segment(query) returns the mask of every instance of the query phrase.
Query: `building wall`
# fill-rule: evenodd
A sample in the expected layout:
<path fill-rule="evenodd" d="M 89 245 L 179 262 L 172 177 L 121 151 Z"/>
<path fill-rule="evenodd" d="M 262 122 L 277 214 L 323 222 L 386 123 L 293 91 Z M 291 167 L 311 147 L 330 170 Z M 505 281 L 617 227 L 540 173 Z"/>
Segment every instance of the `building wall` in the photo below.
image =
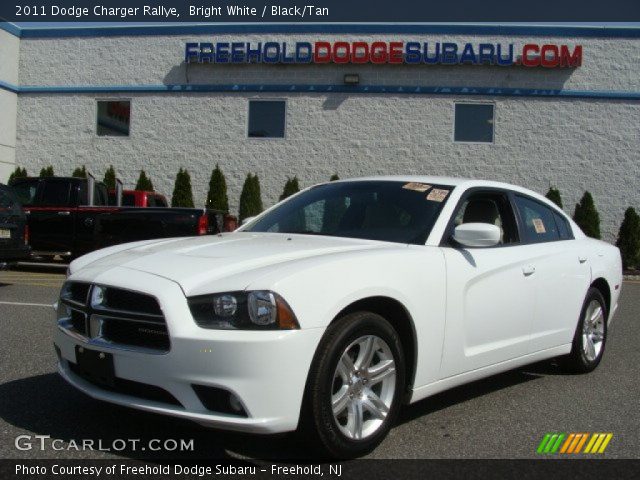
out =
<path fill-rule="evenodd" d="M 17 94 L 5 89 L 0 89 L 0 182 L 6 182 L 10 173 L 14 170 L 15 166 L 16 126 L 17 102 Z M 0 29 L 0 82 L 7 84 L 14 85 L 18 85 L 19 39 L 12 35 Z"/>
<path fill-rule="evenodd" d="M 288 176 L 297 175 L 304 186 L 326 180 L 335 172 L 344 177 L 380 174 L 433 174 L 486 178 L 516 183 L 544 193 L 550 185 L 559 187 L 569 213 L 585 190 L 591 191 L 601 214 L 603 235 L 613 241 L 626 206 L 640 207 L 640 164 L 636 156 L 640 146 L 640 103 L 636 100 L 455 96 L 396 94 L 228 93 L 24 94 L 19 97 L 17 162 L 34 172 L 51 163 L 58 174 L 70 174 L 75 167 L 84 164 L 100 177 L 111 163 L 130 188 L 142 167 L 150 174 L 156 189 L 170 196 L 177 169 L 186 166 L 191 173 L 196 204 L 204 204 L 210 172 L 218 162 L 227 177 L 231 209 L 237 211 L 242 182 L 248 172 L 259 173 L 266 206 L 276 201 Z M 517 51 L 523 43 L 584 44 L 584 59 L 582 68 L 553 70 L 518 67 L 427 66 L 239 65 L 183 65 L 184 44 L 189 41 L 211 41 L 211 36 L 22 39 L 20 51 L 20 77 L 22 85 L 124 85 L 264 83 L 289 84 L 341 84 L 344 73 L 360 73 L 361 84 L 380 85 L 468 86 L 640 91 L 640 70 L 637 39 L 563 39 L 408 35 L 403 37 L 375 36 L 383 40 L 515 42 Z M 495 144 L 461 144 L 453 142 L 454 102 L 492 102 L 496 105 Z M 254 97 L 287 99 L 286 139 L 251 139 L 246 136 L 248 100 Z M 131 137 L 125 138 L 95 136 L 96 98 L 131 98 Z M 335 40 L 321 35 L 264 35 L 222 36 L 215 40 L 274 41 Z M 373 36 L 340 36 L 347 40 L 374 40 Z"/>

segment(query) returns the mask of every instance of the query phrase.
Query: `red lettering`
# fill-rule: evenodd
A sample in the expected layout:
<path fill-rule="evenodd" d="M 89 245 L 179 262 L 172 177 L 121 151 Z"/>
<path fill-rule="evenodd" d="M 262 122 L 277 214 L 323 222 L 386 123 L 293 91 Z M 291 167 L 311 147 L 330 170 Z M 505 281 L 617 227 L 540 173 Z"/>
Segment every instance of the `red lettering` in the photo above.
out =
<path fill-rule="evenodd" d="M 361 64 L 366 63 L 370 60 L 369 57 L 369 47 L 368 43 L 364 42 L 353 42 L 351 49 L 351 62 L 355 64 Z M 362 51 L 361 56 L 358 52 L 358 49 Z"/>
<path fill-rule="evenodd" d="M 559 55 L 558 47 L 556 45 L 546 44 L 541 47 L 540 52 L 540 62 L 543 67 L 550 68 L 558 66 L 560 60 Z"/>
<path fill-rule="evenodd" d="M 327 63 L 331 61 L 331 44 L 328 42 L 315 42 L 314 47 L 314 63 Z"/>
<path fill-rule="evenodd" d="M 345 42 L 335 42 L 333 46 L 333 61 L 337 64 L 342 64 L 349 63 L 350 57 L 350 47 L 349 43 Z"/>
<path fill-rule="evenodd" d="M 529 53 L 535 54 L 539 52 L 539 47 L 535 44 L 527 44 L 523 46 L 522 61 L 522 65 L 529 67 L 534 67 L 540 65 L 540 60 L 538 56 L 529 57 Z"/>
<path fill-rule="evenodd" d="M 577 45 L 574 47 L 573 54 L 570 53 L 568 46 L 562 45 L 560 48 L 560 65 L 564 67 L 578 67 L 582 65 L 582 45 Z"/>
<path fill-rule="evenodd" d="M 403 44 L 402 42 L 390 42 L 389 47 L 390 45 L 389 52 L 389 64 L 398 64 L 403 62 L 403 54 L 402 50 Z"/>
<path fill-rule="evenodd" d="M 387 45 L 385 42 L 373 42 L 371 45 L 371 62 L 375 64 L 380 64 L 388 62 L 388 58 Z"/>

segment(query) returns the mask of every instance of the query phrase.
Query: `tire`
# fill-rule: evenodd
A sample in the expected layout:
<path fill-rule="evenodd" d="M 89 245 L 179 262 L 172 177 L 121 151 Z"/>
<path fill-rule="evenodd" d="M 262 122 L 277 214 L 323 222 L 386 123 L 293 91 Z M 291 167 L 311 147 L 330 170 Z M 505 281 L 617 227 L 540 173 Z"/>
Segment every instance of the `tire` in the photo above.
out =
<path fill-rule="evenodd" d="M 310 369 L 303 405 L 300 430 L 307 440 L 311 439 L 314 444 L 320 447 L 322 452 L 332 458 L 351 458 L 363 455 L 373 450 L 387 435 L 397 416 L 402 403 L 405 386 L 405 362 L 400 339 L 394 328 L 382 316 L 369 312 L 360 311 L 346 315 L 330 325 L 320 343 Z"/>
<path fill-rule="evenodd" d="M 574 337 L 571 352 L 560 359 L 560 365 L 567 373 L 587 373 L 593 371 L 599 364 L 605 351 L 608 330 L 607 325 L 608 313 L 605 301 L 600 291 L 595 288 L 590 288 L 586 295 Z"/>

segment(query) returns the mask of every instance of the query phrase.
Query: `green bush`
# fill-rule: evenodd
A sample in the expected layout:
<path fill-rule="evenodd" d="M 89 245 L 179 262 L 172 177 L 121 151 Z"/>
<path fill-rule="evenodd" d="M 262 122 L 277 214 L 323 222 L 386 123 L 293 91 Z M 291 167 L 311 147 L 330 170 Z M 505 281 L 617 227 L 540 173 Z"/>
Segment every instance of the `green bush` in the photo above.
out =
<path fill-rule="evenodd" d="M 636 212 L 634 208 L 629 207 L 625 212 L 624 218 L 619 231 L 616 245 L 620 250 L 624 269 L 636 268 L 640 268 L 640 217 Z"/>
<path fill-rule="evenodd" d="M 599 214 L 595 206 L 592 195 L 587 191 L 586 191 L 579 203 L 576 205 L 573 218 L 587 236 L 598 239 L 601 239 L 600 226 L 600 221 Z"/>
<path fill-rule="evenodd" d="M 562 200 L 561 198 L 560 191 L 556 188 L 552 187 L 551 186 L 546 194 L 546 198 L 550 200 L 555 203 L 558 207 L 563 208 Z"/>
<path fill-rule="evenodd" d="M 294 178 L 288 178 L 284 187 L 283 192 L 279 198 L 280 202 L 281 201 L 294 194 L 300 191 L 299 182 L 297 176 L 292 177 Z"/>
<path fill-rule="evenodd" d="M 49 177 L 55 176 L 53 167 L 52 166 L 48 166 L 41 169 L 39 176 L 40 178 Z"/>
<path fill-rule="evenodd" d="M 226 181 L 223 173 L 217 164 L 215 168 L 212 172 L 209 183 L 209 190 L 208 192 L 205 206 L 211 209 L 220 210 L 226 213 L 229 211 Z"/>
<path fill-rule="evenodd" d="M 114 168 L 112 164 L 110 166 L 105 173 L 103 181 L 107 188 L 113 190 L 116 188 L 116 173 Z"/>
<path fill-rule="evenodd" d="M 187 169 L 180 169 L 176 177 L 176 179 L 172 197 L 171 206 L 176 207 L 193 208 L 194 206 L 193 196 L 191 184 L 191 179 Z"/>
<path fill-rule="evenodd" d="M 150 178 L 147 177 L 145 171 L 141 169 L 140 174 L 135 187 L 135 190 L 146 191 L 154 191 L 154 188 Z"/>
<path fill-rule="evenodd" d="M 255 216 L 263 211 L 263 206 L 261 196 L 260 185 L 259 180 L 257 175 L 253 175 L 249 173 L 246 178 L 243 187 L 240 198 L 239 214 L 239 218 L 241 222 L 247 218 Z"/>
<path fill-rule="evenodd" d="M 26 169 L 26 168 L 15 167 L 17 168 L 10 175 L 8 182 L 9 183 L 14 179 L 19 178 L 23 178 L 28 176 Z"/>
<path fill-rule="evenodd" d="M 337 173 L 335 173 L 330 177 L 330 181 L 335 181 L 340 179 Z"/>
<path fill-rule="evenodd" d="M 82 178 L 86 178 L 87 176 L 86 167 L 83 165 L 81 168 L 79 167 L 74 170 L 72 174 L 72 177 Z"/>

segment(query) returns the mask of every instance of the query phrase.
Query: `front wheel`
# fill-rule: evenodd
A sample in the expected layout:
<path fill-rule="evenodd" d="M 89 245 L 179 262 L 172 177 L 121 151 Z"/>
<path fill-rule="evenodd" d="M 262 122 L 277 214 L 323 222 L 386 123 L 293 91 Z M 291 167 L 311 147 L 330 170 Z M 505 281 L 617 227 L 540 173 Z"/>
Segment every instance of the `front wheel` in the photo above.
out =
<path fill-rule="evenodd" d="M 587 373 L 593 371 L 599 364 L 604 352 L 607 336 L 607 313 L 606 304 L 602 295 L 598 289 L 590 288 L 587 293 L 573 340 L 572 350 L 570 354 L 560 359 L 561 366 L 570 373 Z"/>
<path fill-rule="evenodd" d="M 330 456 L 344 458 L 359 456 L 371 451 L 385 438 L 398 414 L 405 385 L 405 364 L 400 339 L 394 328 L 381 316 L 368 312 L 356 312 L 339 319 L 329 327 L 319 346 L 309 375 L 302 420 L 310 433 Z"/>

